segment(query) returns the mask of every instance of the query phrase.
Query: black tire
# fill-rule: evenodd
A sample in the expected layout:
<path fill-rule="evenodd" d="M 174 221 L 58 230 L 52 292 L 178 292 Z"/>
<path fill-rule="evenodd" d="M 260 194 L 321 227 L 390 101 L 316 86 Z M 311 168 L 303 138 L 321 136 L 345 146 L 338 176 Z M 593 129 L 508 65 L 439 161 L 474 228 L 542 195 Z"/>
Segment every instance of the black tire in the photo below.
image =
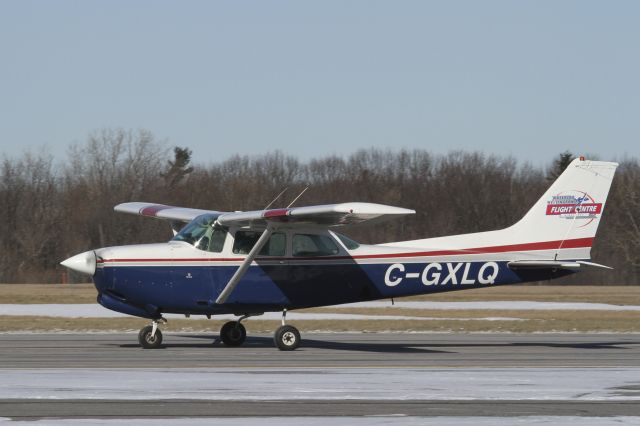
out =
<path fill-rule="evenodd" d="M 231 347 L 235 347 L 239 346 L 243 344 L 246 338 L 246 328 L 240 323 L 233 321 L 229 321 L 223 325 L 220 331 L 220 336 L 221 340 L 225 346 Z"/>
<path fill-rule="evenodd" d="M 289 325 L 279 326 L 274 335 L 274 340 L 275 344 L 280 350 L 285 351 L 292 351 L 298 348 L 300 344 L 301 339 L 299 331 L 294 327 Z"/>
<path fill-rule="evenodd" d="M 162 342 L 163 335 L 158 327 L 154 336 L 152 333 L 153 327 L 149 325 L 142 328 L 139 333 L 138 340 L 141 346 L 145 349 L 154 349 L 159 348 Z"/>

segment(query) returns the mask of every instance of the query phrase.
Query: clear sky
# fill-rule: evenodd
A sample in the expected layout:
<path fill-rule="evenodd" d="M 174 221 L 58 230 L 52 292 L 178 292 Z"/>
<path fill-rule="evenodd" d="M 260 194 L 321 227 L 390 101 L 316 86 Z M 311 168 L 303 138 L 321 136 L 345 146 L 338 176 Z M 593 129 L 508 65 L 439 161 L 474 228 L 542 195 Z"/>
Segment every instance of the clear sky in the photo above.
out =
<path fill-rule="evenodd" d="M 104 127 L 145 128 L 170 144 L 191 147 L 196 161 L 206 163 L 239 154 L 262 153 L 277 149 L 305 160 L 330 154 L 347 154 L 364 147 L 421 148 L 440 153 L 455 149 L 479 150 L 544 164 L 561 151 L 598 154 L 603 160 L 640 155 L 640 1 L 326 1 L 0 1 L 0 151 L 12 156 L 44 146 L 60 159 L 71 142 L 82 142 L 92 130 Z"/>

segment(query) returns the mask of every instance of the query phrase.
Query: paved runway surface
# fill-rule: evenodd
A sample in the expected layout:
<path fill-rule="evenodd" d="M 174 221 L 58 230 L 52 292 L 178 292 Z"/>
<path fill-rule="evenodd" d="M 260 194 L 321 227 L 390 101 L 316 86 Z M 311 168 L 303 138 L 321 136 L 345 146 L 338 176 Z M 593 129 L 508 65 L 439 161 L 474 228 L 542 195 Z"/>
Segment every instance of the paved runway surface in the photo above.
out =
<path fill-rule="evenodd" d="M 238 348 L 227 348 L 218 343 L 212 344 L 217 335 L 191 334 L 165 334 L 163 347 L 156 350 L 144 350 L 139 347 L 136 334 L 101 333 L 96 334 L 0 334 L 0 368 L 152 368 L 235 367 L 298 367 L 305 368 L 328 367 L 598 367 L 640 367 L 640 334 L 439 334 L 405 333 L 335 334 L 303 334 L 302 346 L 294 352 L 281 352 L 275 348 L 271 336 L 248 337 L 245 344 Z"/>
<path fill-rule="evenodd" d="M 135 334 L 115 334 L 0 334 L 0 383 L 15 383 L 4 390 L 4 397 L 0 401 L 0 416 L 18 419 L 52 417 L 73 418 L 94 417 L 109 418 L 118 417 L 301 416 L 407 415 L 412 416 L 522 416 L 541 415 L 572 416 L 640 416 L 640 335 L 634 334 L 535 334 L 531 335 L 489 334 L 306 334 L 301 349 L 288 353 L 275 350 L 270 336 L 250 337 L 242 348 L 227 348 L 213 342 L 213 335 L 191 334 L 166 334 L 164 347 L 157 350 L 143 350 L 137 346 Z M 157 383 L 142 374 L 153 369 L 169 374 L 198 368 L 215 379 L 222 376 L 220 369 L 228 369 L 230 378 L 246 369 L 256 372 L 251 390 L 257 393 L 268 379 L 270 392 L 277 388 L 281 376 L 283 386 L 291 386 L 291 374 L 304 375 L 305 385 L 313 385 L 314 374 L 324 375 L 325 384 L 336 378 L 336 386 L 345 387 L 344 376 L 369 369 L 372 382 L 383 389 L 403 389 L 402 377 L 408 372 L 424 378 L 424 394 L 436 392 L 429 387 L 429 379 L 439 377 L 441 389 L 447 386 L 440 372 L 445 371 L 453 377 L 471 376 L 471 385 L 476 381 L 477 389 L 468 390 L 466 399 L 457 399 L 437 388 L 442 396 L 437 399 L 396 399 L 387 394 L 384 399 L 370 398 L 366 385 L 355 400 L 323 397 L 319 399 L 312 393 L 299 396 L 294 400 L 283 398 L 291 389 L 252 399 L 205 395 L 201 398 L 158 397 L 141 401 L 102 397 L 98 390 L 76 398 L 77 389 L 63 379 L 49 387 L 40 388 L 31 396 L 24 397 L 19 378 L 37 377 L 60 370 L 65 374 L 111 374 L 107 369 L 130 372 L 141 392 L 155 390 Z M 604 389 L 597 401 L 577 397 L 551 399 L 539 377 L 557 377 L 562 385 L 564 374 L 574 387 L 584 379 L 585 389 L 598 384 L 599 378 L 610 378 L 621 385 L 603 384 Z M 508 378 L 511 373 L 525 392 L 518 397 L 487 397 L 482 395 L 482 386 L 494 387 L 491 376 Z M 71 389 L 58 401 L 50 400 L 66 388 Z M 224 386 L 211 388 L 220 393 Z M 413 386 L 422 386 L 420 378 Z"/>

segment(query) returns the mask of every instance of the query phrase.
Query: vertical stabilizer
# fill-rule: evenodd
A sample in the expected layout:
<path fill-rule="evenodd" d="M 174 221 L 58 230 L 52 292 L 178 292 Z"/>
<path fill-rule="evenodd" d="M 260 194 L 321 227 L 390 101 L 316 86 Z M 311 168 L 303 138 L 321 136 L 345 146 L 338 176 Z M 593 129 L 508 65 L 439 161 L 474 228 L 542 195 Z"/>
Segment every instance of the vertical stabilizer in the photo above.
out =
<path fill-rule="evenodd" d="M 559 241 L 555 257 L 561 259 L 566 257 L 577 258 L 589 258 L 591 248 L 605 205 L 616 168 L 619 164 L 613 162 L 591 161 L 581 158 L 575 159 L 520 221 L 508 229 L 517 241 Z"/>

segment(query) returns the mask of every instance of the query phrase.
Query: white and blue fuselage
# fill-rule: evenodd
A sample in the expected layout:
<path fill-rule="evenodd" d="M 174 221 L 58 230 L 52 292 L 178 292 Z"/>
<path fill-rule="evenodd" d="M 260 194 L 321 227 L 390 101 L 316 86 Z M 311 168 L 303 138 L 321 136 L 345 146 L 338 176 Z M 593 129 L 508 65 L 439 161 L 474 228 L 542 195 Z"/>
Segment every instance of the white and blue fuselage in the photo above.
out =
<path fill-rule="evenodd" d="M 338 235 L 332 231 L 292 229 L 280 231 L 285 235 L 285 256 L 258 256 L 224 304 L 216 304 L 217 298 L 245 258 L 233 251 L 235 230 L 229 230 L 221 254 L 204 251 L 184 241 L 171 241 L 166 243 L 114 247 L 95 250 L 96 264 L 93 280 L 100 295 L 99 302 L 108 308 L 129 314 L 152 318 L 168 313 L 212 315 L 230 313 L 244 314 L 288 310 L 378 299 L 516 283 L 554 278 L 572 273 L 573 269 L 547 268 L 515 269 L 507 266 L 512 260 L 527 258 L 550 259 L 557 251 L 562 241 L 548 241 L 517 245 L 477 247 L 454 250 L 413 250 L 409 247 L 385 245 L 360 245 L 349 250 Z M 334 254 L 294 256 L 291 244 L 295 237 L 301 235 L 322 235 L 333 240 L 338 251 Z M 591 246 L 591 239 L 564 241 L 564 252 Z"/>
<path fill-rule="evenodd" d="M 235 325 L 225 325 L 221 333 L 232 346 L 244 340 L 244 328 L 239 326 L 242 318 L 270 311 L 282 311 L 363 301 L 551 279 L 570 274 L 591 263 L 590 253 L 617 164 L 575 159 L 519 222 L 501 230 L 374 245 L 359 244 L 333 231 L 339 227 L 360 223 L 372 223 L 416 212 L 406 209 L 369 203 L 349 203 L 229 213 L 133 202 L 117 205 L 115 210 L 169 221 L 176 235 L 169 243 L 107 247 L 79 254 L 62 262 L 69 268 L 92 275 L 98 294 L 98 302 L 109 309 L 154 320 L 152 329 L 141 331 L 140 340 L 144 347 L 157 347 L 156 322 L 165 313 L 196 315 L 236 314 L 242 317 Z M 275 334 L 280 349 L 291 350 L 299 340 L 298 331 L 284 325 Z"/>

